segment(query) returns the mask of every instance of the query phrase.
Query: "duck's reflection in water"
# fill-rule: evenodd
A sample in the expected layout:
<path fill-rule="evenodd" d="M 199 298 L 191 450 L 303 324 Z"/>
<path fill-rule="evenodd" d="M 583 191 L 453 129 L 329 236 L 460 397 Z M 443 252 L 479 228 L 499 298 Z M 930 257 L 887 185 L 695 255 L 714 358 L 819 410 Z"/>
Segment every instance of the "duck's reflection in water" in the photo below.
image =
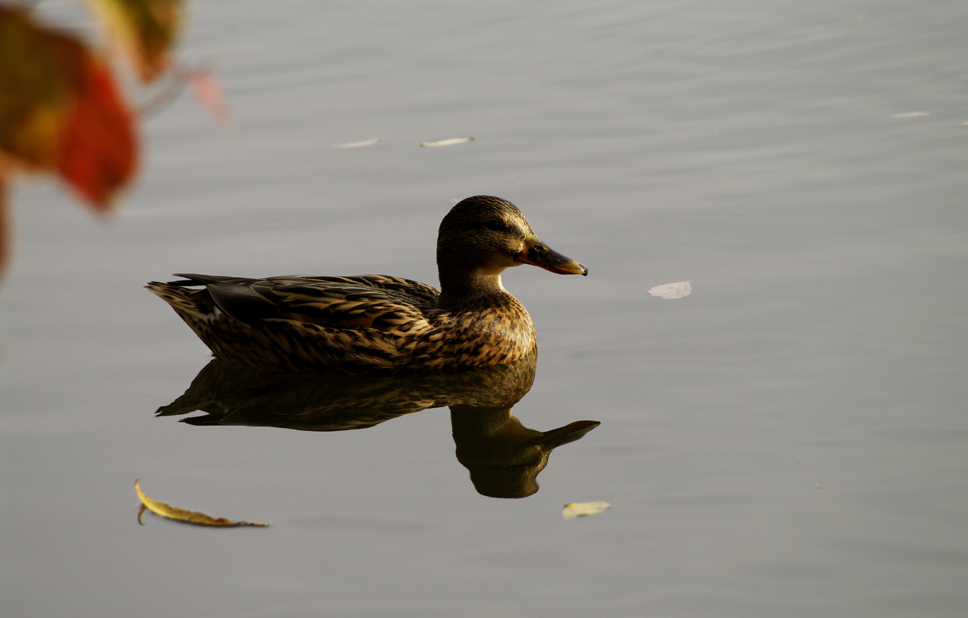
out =
<path fill-rule="evenodd" d="M 448 405 L 458 460 L 468 469 L 476 490 L 484 496 L 511 498 L 527 497 L 538 490 L 536 479 L 554 448 L 579 439 L 600 424 L 596 421 L 577 421 L 545 433 L 524 427 L 512 413 L 512 408 L 530 389 L 535 378 L 536 353 L 518 362 L 452 374 L 418 375 L 382 377 L 354 377 L 287 373 L 233 364 L 215 359 L 202 369 L 183 396 L 156 411 L 158 416 L 175 416 L 202 410 L 206 415 L 181 419 L 191 425 L 240 425 L 274 427 L 311 431 L 338 431 L 367 428 L 412 412 Z"/>

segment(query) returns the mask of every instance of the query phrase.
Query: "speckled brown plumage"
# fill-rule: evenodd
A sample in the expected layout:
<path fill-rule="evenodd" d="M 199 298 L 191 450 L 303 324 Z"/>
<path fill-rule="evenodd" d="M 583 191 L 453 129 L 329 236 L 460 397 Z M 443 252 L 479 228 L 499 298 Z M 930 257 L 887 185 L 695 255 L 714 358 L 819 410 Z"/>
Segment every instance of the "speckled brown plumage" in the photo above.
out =
<path fill-rule="evenodd" d="M 407 371 L 452 370 L 506 363 L 526 357 L 536 346 L 534 326 L 525 308 L 501 286 L 501 271 L 526 262 L 560 274 L 587 274 L 587 268 L 549 249 L 535 234 L 516 206 L 499 198 L 479 196 L 465 199 L 451 210 L 440 225 L 437 253 L 441 290 L 412 280 L 379 275 L 347 277 L 290 276 L 253 279 L 185 274 L 182 280 L 166 283 L 152 282 L 146 287 L 170 304 L 218 358 L 231 362 L 294 371 L 338 372 L 348 374 Z"/>

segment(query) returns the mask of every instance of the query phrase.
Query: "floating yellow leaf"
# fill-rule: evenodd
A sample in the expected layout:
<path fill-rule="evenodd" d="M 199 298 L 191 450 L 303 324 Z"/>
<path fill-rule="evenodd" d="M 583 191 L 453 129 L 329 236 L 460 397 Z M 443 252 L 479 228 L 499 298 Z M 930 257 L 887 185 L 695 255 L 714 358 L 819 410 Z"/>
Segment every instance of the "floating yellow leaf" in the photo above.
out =
<path fill-rule="evenodd" d="M 461 137 L 457 138 L 451 138 L 433 141 L 424 142 L 420 143 L 422 147 L 437 147 L 448 146 L 473 141 L 474 137 Z"/>
<path fill-rule="evenodd" d="M 570 503 L 565 505 L 562 514 L 563 519 L 572 519 L 600 513 L 610 508 L 610 503 L 603 501 L 593 501 L 595 502 L 577 503 Z"/>
<path fill-rule="evenodd" d="M 655 286 L 648 291 L 650 295 L 665 299 L 678 299 L 687 296 L 691 293 L 691 282 L 685 281 Z"/>
<path fill-rule="evenodd" d="M 135 486 L 136 492 L 143 505 L 138 517 L 139 524 L 141 521 L 141 516 L 146 509 L 162 517 L 197 525 L 225 527 L 251 526 L 262 527 L 267 527 L 268 523 L 262 523 L 242 521 L 233 521 L 223 518 L 213 518 L 202 513 L 176 508 L 164 503 L 153 500 L 145 495 L 140 488 L 139 480 L 135 480 Z"/>

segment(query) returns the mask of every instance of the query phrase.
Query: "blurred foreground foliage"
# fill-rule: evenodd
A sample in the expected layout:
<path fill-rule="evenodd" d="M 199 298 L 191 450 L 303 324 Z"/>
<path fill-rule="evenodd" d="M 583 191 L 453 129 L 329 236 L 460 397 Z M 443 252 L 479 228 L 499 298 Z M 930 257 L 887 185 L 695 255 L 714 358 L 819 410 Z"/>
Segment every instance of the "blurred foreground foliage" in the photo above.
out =
<path fill-rule="evenodd" d="M 130 185 L 138 167 L 140 145 L 136 123 L 138 115 L 119 87 L 114 61 L 121 58 L 138 83 L 147 84 L 172 73 L 181 81 L 193 81 L 210 96 L 207 107 L 224 109 L 212 79 L 197 79 L 197 73 L 178 68 L 171 55 L 183 21 L 183 0 L 83 0 L 105 36 L 104 49 L 96 48 L 75 34 L 46 25 L 27 7 L 0 1 L 0 273 L 8 256 L 11 234 L 7 225 L 6 190 L 11 179 L 26 173 L 52 174 L 60 178 L 83 202 L 99 212 L 110 212 L 120 192 Z"/>

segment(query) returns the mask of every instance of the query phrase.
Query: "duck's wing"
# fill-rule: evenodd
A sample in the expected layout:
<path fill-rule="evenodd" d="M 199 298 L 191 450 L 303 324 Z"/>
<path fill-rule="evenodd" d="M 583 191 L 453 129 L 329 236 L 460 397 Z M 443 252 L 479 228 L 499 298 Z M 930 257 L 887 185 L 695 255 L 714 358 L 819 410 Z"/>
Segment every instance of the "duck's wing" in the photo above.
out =
<path fill-rule="evenodd" d="M 436 308 L 439 291 L 422 283 L 400 278 L 375 275 L 352 277 L 318 277 L 300 276 L 253 279 L 197 275 L 176 275 L 183 277 L 188 281 L 173 283 L 185 286 L 203 285 L 218 308 L 233 318 L 251 324 L 264 320 L 279 320 L 314 324 L 328 328 L 351 329 L 369 328 L 390 329 L 415 321 L 425 321 L 427 312 Z"/>

